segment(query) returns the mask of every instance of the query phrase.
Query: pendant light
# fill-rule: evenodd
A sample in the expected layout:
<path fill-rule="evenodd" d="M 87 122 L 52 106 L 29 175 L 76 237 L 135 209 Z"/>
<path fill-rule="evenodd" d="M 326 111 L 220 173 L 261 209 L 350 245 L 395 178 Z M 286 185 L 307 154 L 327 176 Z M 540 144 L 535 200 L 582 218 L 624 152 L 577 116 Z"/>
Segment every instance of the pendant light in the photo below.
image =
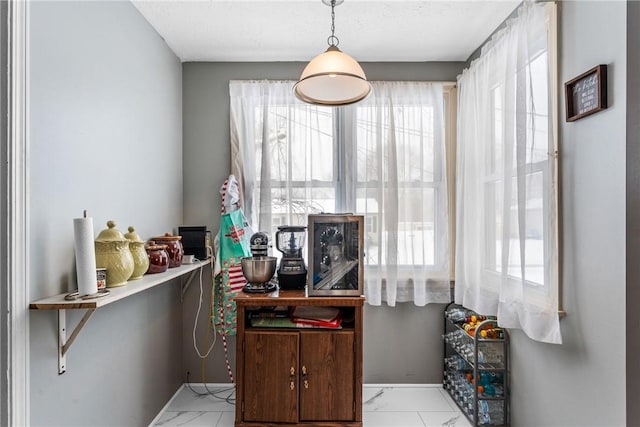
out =
<path fill-rule="evenodd" d="M 339 40 L 335 35 L 335 17 L 334 8 L 344 0 L 321 0 L 326 5 L 331 6 L 331 35 L 327 40 L 329 47 L 325 52 L 317 56 L 309 62 L 303 71 L 299 81 L 294 86 L 294 92 L 297 98 L 305 102 L 318 105 L 337 106 L 355 103 L 365 98 L 371 92 L 371 86 L 367 80 L 363 70 L 356 60 L 338 49 Z"/>

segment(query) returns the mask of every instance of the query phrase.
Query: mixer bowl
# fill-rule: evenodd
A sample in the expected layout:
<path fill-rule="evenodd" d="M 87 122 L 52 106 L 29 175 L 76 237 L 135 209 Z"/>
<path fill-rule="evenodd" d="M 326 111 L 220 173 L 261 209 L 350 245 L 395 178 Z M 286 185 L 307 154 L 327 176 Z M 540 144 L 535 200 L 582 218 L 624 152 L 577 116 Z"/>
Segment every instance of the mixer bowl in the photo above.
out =
<path fill-rule="evenodd" d="M 266 283 L 272 278 L 275 272 L 277 258 L 270 256 L 255 256 L 253 257 L 243 257 L 241 260 L 241 265 L 244 276 L 249 283 Z"/>

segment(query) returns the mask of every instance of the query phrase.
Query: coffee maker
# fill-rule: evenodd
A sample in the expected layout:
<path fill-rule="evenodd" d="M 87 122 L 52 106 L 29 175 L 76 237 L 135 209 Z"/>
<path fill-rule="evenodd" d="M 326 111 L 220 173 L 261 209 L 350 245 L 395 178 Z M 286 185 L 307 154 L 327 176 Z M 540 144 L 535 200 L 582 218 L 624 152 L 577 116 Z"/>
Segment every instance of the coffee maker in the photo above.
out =
<path fill-rule="evenodd" d="M 280 290 L 293 290 L 304 289 L 306 285 L 307 271 L 305 263 L 302 254 L 306 237 L 306 226 L 279 226 L 276 235 L 276 247 L 283 255 L 277 271 Z"/>

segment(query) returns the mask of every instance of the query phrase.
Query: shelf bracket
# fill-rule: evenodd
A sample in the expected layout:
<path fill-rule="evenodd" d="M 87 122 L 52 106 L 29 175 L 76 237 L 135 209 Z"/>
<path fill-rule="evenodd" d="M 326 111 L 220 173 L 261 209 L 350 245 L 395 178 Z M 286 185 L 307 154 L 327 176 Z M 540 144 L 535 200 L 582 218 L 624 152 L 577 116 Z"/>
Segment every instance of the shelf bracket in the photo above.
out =
<path fill-rule="evenodd" d="M 66 334 L 67 330 L 66 325 L 66 309 L 59 309 L 58 314 L 58 373 L 62 374 L 66 372 L 66 354 L 72 344 L 77 337 L 79 333 L 96 309 L 94 308 L 87 310 L 71 334 L 68 340 L 66 338 Z"/>

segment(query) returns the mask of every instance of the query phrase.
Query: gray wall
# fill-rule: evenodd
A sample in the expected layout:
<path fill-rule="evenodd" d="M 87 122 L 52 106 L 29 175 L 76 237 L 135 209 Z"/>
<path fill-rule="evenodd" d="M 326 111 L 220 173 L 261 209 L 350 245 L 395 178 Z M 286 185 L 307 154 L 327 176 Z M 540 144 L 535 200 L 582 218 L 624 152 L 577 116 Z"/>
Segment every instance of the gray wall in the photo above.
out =
<path fill-rule="evenodd" d="M 608 64 L 609 109 L 571 123 L 564 122 L 564 96 L 561 92 L 560 151 L 563 231 L 562 274 L 564 305 L 567 315 L 561 322 L 564 344 L 548 345 L 531 341 L 518 331 L 512 331 L 512 390 L 513 426 L 620 426 L 625 425 L 625 217 L 626 81 L 626 2 L 562 2 L 560 28 L 560 84 L 599 64 Z M 637 399 L 634 394 L 626 403 L 633 406 Z"/>
<path fill-rule="evenodd" d="M 640 84 L 637 78 L 640 74 L 640 57 L 637 53 L 637 48 L 640 44 L 640 28 L 637 24 L 640 20 L 640 2 L 627 2 L 627 121 L 626 125 L 627 137 L 627 149 L 626 158 L 627 180 L 626 186 L 627 196 L 627 208 L 626 212 L 627 226 L 626 268 L 627 279 L 626 311 L 627 315 L 626 332 L 627 341 L 626 356 L 626 369 L 627 379 L 626 396 L 640 396 L 640 372 L 637 368 L 638 354 L 640 354 L 640 342 L 638 334 L 640 327 L 640 288 L 638 284 L 640 280 L 640 265 L 637 261 L 640 257 L 640 167 L 640 120 Z M 640 405 L 627 404 L 627 425 L 640 425 Z M 628 404 L 633 400 L 627 398 Z"/>
<path fill-rule="evenodd" d="M 7 83 L 10 72 L 7 41 L 10 32 L 8 26 L 9 20 L 4 17 L 8 17 L 8 2 L 0 2 L 0 14 L 3 18 L 0 23 L 0 165 L 0 216 L 4 225 L 5 220 L 8 216 L 10 201 L 8 179 L 8 168 L 9 144 L 6 137 L 9 136 L 7 118 L 10 113 L 8 99 Z M 9 247 L 9 231 L 3 226 L 0 230 L 0 269 L 3 273 L 0 277 L 0 312 L 9 313 L 11 309 L 10 299 L 11 295 L 8 270 L 8 254 L 5 249 Z M 8 375 L 2 375 L 0 379 L 0 425 L 9 424 L 9 402 L 14 400 L 10 397 L 11 381 Z M 9 331 L 3 319 L 0 334 L 0 372 L 10 372 L 9 349 Z"/>
<path fill-rule="evenodd" d="M 75 289 L 72 217 L 80 217 L 84 208 L 93 216 L 96 234 L 104 228 L 106 220 L 113 219 L 121 231 L 133 224 L 141 236 L 146 237 L 169 231 L 182 221 L 182 68 L 180 62 L 130 2 L 31 2 L 30 157 L 30 295 L 32 300 Z M 30 311 L 31 420 L 33 425 L 148 425 L 183 381 L 181 354 L 182 313 L 179 283 L 174 281 L 97 310 L 67 353 L 67 373 L 57 374 L 57 311 Z M 68 334 L 82 316 L 82 310 L 67 310 Z"/>
<path fill-rule="evenodd" d="M 230 172 L 228 81 L 232 79 L 298 79 L 305 63 L 185 63 L 183 67 L 184 179 L 184 218 L 186 223 L 208 225 L 214 233 L 219 225 L 220 186 Z M 400 304 L 395 308 L 366 306 L 364 330 L 364 382 L 369 383 L 437 383 L 442 381 L 442 346 L 441 339 L 443 306 L 434 304 L 421 308 L 408 304 Z M 219 341 L 205 362 L 206 375 L 202 375 L 202 364 L 194 350 L 191 335 L 199 294 L 198 288 L 192 286 L 186 296 L 185 307 L 194 307 L 192 311 L 185 310 L 184 340 L 183 344 L 185 367 L 193 381 L 225 382 L 229 380 L 224 361 L 223 347 Z M 462 69 L 462 63 L 362 63 L 369 80 L 412 80 L 455 81 L 457 75 Z M 198 342 L 201 353 L 206 349 L 207 317 L 201 315 L 198 325 Z M 233 337 L 228 340 L 230 362 L 234 367 L 235 341 Z M 210 304 L 209 293 L 204 291 L 205 304 Z M 403 352 L 390 352 L 390 348 L 403 349 Z"/>

